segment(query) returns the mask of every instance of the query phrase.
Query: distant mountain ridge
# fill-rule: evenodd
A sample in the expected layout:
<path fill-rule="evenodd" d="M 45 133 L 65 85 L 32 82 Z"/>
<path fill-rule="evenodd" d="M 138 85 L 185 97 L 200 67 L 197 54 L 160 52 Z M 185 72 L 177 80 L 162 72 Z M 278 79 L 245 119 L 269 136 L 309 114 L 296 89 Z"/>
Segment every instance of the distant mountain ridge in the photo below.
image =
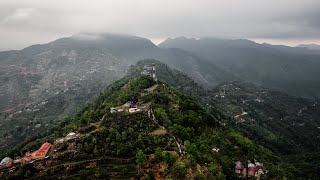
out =
<path fill-rule="evenodd" d="M 312 50 L 320 50 L 320 45 L 316 44 L 301 44 L 295 47 L 297 47 L 306 48 Z"/>
<path fill-rule="evenodd" d="M 190 39 L 183 37 L 179 37 L 181 38 L 169 39 L 160 44 L 159 47 L 168 49 L 173 48 L 177 48 L 194 53 L 228 73 L 242 80 L 285 92 L 297 96 L 301 96 L 311 98 L 320 98 L 320 79 L 315 77 L 320 77 L 320 73 L 318 70 L 320 67 L 320 52 L 310 50 L 301 48 L 294 48 L 286 46 L 277 46 L 266 44 L 258 44 L 252 41 L 239 39 L 239 40 L 222 39 L 212 38 Z"/>

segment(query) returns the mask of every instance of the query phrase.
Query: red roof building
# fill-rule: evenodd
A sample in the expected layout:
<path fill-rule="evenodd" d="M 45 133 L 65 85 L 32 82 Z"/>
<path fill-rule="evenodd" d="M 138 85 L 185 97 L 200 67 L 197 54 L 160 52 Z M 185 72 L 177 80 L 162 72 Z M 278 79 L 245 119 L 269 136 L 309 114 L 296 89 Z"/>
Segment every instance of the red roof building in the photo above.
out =
<path fill-rule="evenodd" d="M 51 148 L 52 144 L 48 143 L 44 143 L 37 151 L 33 152 L 31 156 L 34 158 L 32 159 L 45 158 L 46 155 L 50 148 Z"/>
<path fill-rule="evenodd" d="M 256 170 L 256 166 L 252 163 L 248 163 L 248 175 L 251 176 L 255 176 Z"/>
<path fill-rule="evenodd" d="M 26 162 L 36 159 L 41 159 L 45 158 L 48 152 L 52 146 L 52 144 L 45 142 L 47 143 L 45 143 L 36 151 L 32 152 L 32 153 L 21 158 L 21 162 Z"/>

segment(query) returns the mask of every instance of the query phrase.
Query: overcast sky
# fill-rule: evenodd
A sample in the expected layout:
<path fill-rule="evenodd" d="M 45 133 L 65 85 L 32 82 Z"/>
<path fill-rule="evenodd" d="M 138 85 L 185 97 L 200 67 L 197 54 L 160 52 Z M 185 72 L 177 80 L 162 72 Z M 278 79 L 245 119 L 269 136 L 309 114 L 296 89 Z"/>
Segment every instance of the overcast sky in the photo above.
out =
<path fill-rule="evenodd" d="M 68 36 L 81 32 L 101 32 L 122 33 L 136 35 L 148 38 L 157 43 L 168 37 L 184 36 L 191 37 L 201 37 L 246 38 L 255 40 L 259 42 L 293 45 L 301 43 L 320 43 L 320 0 L 86 0 L 0 0 L 0 50 L 19 49 L 32 44 L 45 43 L 61 37 Z"/>

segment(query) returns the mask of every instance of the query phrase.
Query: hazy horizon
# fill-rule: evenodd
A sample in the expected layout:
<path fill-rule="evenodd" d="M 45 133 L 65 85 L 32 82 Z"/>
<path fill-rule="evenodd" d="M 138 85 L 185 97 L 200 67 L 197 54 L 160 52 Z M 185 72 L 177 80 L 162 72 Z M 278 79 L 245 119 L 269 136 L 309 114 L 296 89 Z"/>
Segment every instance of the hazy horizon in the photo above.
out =
<path fill-rule="evenodd" d="M 182 37 L 199 39 L 204 38 L 209 38 L 226 39 L 230 39 L 234 40 L 241 39 L 246 39 L 252 41 L 253 41 L 256 43 L 261 44 L 265 43 L 273 45 L 282 45 L 286 46 L 293 47 L 304 44 L 311 44 L 320 45 L 320 41 L 312 41 L 314 42 L 308 41 L 303 41 L 289 40 L 285 41 L 260 39 L 256 39 L 238 38 L 227 38 L 210 36 L 202 37 L 194 37 L 182 36 L 184 35 L 174 37 L 158 38 L 149 38 L 136 35 L 128 34 L 122 34 L 124 35 L 128 35 L 137 36 L 143 38 L 149 39 L 152 43 L 158 46 L 158 45 L 166 40 L 166 39 L 171 38 L 173 39 L 176 38 Z M 73 35 L 82 34 L 80 33 L 75 33 L 77 34 L 68 35 L 41 41 L 32 43 L 22 47 L 18 48 L 7 49 L 5 48 L 1 49 L 0 47 L 0 53 L 1 51 L 20 50 L 26 48 L 33 45 L 44 44 L 46 44 L 52 42 L 61 38 L 70 37 L 75 36 Z M 112 34 L 118 34 L 116 33 L 110 33 Z M 109 33 L 110 32 L 103 32 L 105 33 Z"/>
<path fill-rule="evenodd" d="M 0 50 L 20 49 L 35 44 L 43 44 L 59 38 L 82 32 L 105 32 L 131 34 L 150 39 L 156 44 L 169 37 L 185 36 L 190 37 L 215 37 L 231 39 L 249 39 L 260 43 L 279 44 L 294 46 L 300 44 L 320 43 L 319 19 L 320 15 L 320 1 L 316 0 L 296 1 L 289 0 L 275 1 L 266 1 L 244 0 L 235 2 L 231 0 L 178 0 L 174 1 L 138 0 L 133 1 L 117 0 L 102 1 L 98 0 L 82 1 L 71 0 L 67 1 L 60 0 L 54 1 L 32 0 L 27 1 L 11 0 L 2 0 L 0 4 Z"/>

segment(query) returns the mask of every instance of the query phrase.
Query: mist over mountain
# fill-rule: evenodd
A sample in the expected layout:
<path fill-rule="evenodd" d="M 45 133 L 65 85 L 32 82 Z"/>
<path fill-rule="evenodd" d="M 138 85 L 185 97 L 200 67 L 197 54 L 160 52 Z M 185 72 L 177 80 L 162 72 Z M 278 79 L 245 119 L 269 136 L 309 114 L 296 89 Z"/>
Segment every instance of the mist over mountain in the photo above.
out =
<path fill-rule="evenodd" d="M 301 44 L 295 47 L 297 47 L 306 48 L 312 50 L 320 50 L 320 45 L 316 44 Z"/>
<path fill-rule="evenodd" d="M 319 98 L 320 79 L 315 77 L 320 77 L 319 71 L 318 70 L 320 66 L 320 52 L 299 48 L 294 48 L 286 46 L 277 46 L 266 44 L 258 44 L 252 41 L 246 40 L 235 40 L 211 38 L 191 39 L 180 37 L 181 38 L 169 39 L 158 45 L 160 47 L 169 49 L 172 48 L 179 48 L 194 53 L 228 73 L 242 80 L 285 92 L 297 96 L 301 96 L 311 98 Z"/>

